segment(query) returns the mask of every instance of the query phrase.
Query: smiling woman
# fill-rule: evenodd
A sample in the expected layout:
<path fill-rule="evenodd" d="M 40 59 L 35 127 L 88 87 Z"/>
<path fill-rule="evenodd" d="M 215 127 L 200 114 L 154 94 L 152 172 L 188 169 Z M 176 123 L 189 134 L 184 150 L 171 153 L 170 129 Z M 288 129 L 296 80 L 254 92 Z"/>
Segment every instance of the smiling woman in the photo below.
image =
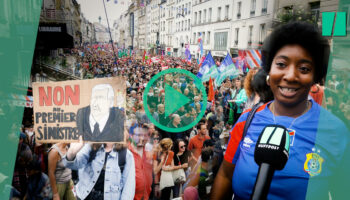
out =
<path fill-rule="evenodd" d="M 304 48 L 299 45 L 293 44 L 295 45 L 287 45 L 283 47 L 277 52 L 270 69 L 267 83 L 273 92 L 275 101 L 272 105 L 275 110 L 274 114 L 279 115 L 284 115 L 294 117 L 296 117 L 310 108 L 310 105 L 307 100 L 308 94 L 312 85 L 314 84 L 314 77 L 315 69 L 313 60 L 309 53 Z"/>
<path fill-rule="evenodd" d="M 274 95 L 275 100 L 272 106 L 276 111 L 276 115 L 284 115 L 292 117 L 296 117 L 311 107 L 307 101 L 308 93 L 313 84 L 321 82 L 325 77 L 327 70 L 329 54 L 329 46 L 328 42 L 325 38 L 321 37 L 318 31 L 314 26 L 304 23 L 290 23 L 276 30 L 265 40 L 263 50 L 263 68 L 268 73 L 267 84 L 269 84 Z"/>
<path fill-rule="evenodd" d="M 244 127 L 250 111 L 242 113 L 231 133 L 231 137 L 228 144 L 223 163 L 217 175 L 212 189 L 211 199 L 226 199 L 232 186 L 235 199 L 249 199 L 253 190 L 255 181 L 258 174 L 259 168 L 254 159 L 255 145 L 263 129 L 270 124 L 287 127 L 290 144 L 289 158 L 283 170 L 274 172 L 267 199 L 329 199 L 329 194 L 334 198 L 338 193 L 329 186 L 342 181 L 332 182 L 338 166 L 344 161 L 348 161 L 346 150 L 348 143 L 348 136 L 349 132 L 341 121 L 318 105 L 314 100 L 308 98 L 311 86 L 321 81 L 326 76 L 329 53 L 329 45 L 327 40 L 320 35 L 317 28 L 309 24 L 298 22 L 294 22 L 279 27 L 265 40 L 263 48 L 263 68 L 268 75 L 266 79 L 267 83 L 270 87 L 274 97 L 274 101 L 269 102 L 258 108 L 244 138 L 242 138 Z M 245 141 L 252 141 L 248 146 Z"/>

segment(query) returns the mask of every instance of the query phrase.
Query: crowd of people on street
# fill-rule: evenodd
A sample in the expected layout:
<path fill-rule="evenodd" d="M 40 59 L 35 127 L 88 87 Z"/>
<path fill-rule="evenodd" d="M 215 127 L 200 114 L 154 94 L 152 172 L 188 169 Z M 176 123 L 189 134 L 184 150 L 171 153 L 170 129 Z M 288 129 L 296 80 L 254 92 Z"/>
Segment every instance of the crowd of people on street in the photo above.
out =
<path fill-rule="evenodd" d="M 104 196 L 104 199 L 158 199 L 165 200 L 179 198 L 186 200 L 209 199 L 211 188 L 222 164 L 229 141 L 231 131 L 235 125 L 241 122 L 239 117 L 259 103 L 264 104 L 273 100 L 274 95 L 266 81 L 268 73 L 261 69 L 250 69 L 248 73 L 242 73 L 234 78 L 227 78 L 220 87 L 215 87 L 213 98 L 209 100 L 204 108 L 203 95 L 198 84 L 184 76 L 174 74 L 165 76 L 164 80 L 154 83 L 147 94 L 147 105 L 144 104 L 144 91 L 148 83 L 153 76 L 161 72 L 164 67 L 185 69 L 196 75 L 200 66 L 195 62 L 190 63 L 185 60 L 169 56 L 158 56 L 159 62 L 150 62 L 135 54 L 117 58 L 110 45 L 85 46 L 73 49 L 65 55 L 76 57 L 75 70 L 83 79 L 118 76 L 125 77 L 127 94 L 125 112 L 126 116 L 127 144 L 123 145 L 105 144 L 85 144 L 81 141 L 77 143 L 40 144 L 36 142 L 33 127 L 33 122 L 24 122 L 20 135 L 13 179 L 12 199 L 52 199 L 56 200 L 91 199 L 99 199 Z M 329 108 L 346 112 L 333 113 L 341 119 L 349 121 L 350 117 L 349 99 L 336 100 L 330 93 L 339 94 L 348 87 L 345 83 L 339 81 L 335 74 L 325 88 L 320 79 L 318 84 L 312 86 L 309 97 L 319 104 Z M 192 101 L 185 105 L 171 115 L 165 116 L 165 83 Z M 148 109 L 157 123 L 172 128 L 184 127 L 192 122 L 204 111 L 204 115 L 196 125 L 185 131 L 175 133 L 159 128 L 147 117 L 145 109 Z M 203 83 L 207 93 L 211 92 L 208 82 Z M 103 169 L 103 176 L 95 177 L 96 171 Z M 85 164 L 84 171 L 80 170 Z"/>

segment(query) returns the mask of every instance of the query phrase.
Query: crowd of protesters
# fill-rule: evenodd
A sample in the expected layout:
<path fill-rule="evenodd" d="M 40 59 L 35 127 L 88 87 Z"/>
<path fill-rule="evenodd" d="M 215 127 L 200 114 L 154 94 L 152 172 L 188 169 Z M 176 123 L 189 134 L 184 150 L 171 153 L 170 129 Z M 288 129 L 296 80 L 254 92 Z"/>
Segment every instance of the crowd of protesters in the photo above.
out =
<path fill-rule="evenodd" d="M 190 199 L 208 199 L 211 185 L 218 171 L 224 155 L 232 127 L 243 112 L 259 102 L 267 102 L 272 100 L 272 94 L 266 83 L 266 75 L 264 71 L 252 68 L 247 74 L 243 73 L 234 79 L 227 78 L 220 87 L 215 87 L 214 99 L 207 102 L 207 107 L 203 108 L 203 94 L 195 83 L 186 77 L 174 75 L 167 76 L 161 81 L 154 84 L 147 95 L 147 106 L 143 102 L 143 93 L 147 84 L 153 76 L 162 71 L 163 67 L 172 68 L 182 68 L 196 75 L 199 67 L 195 62 L 189 63 L 184 60 L 172 57 L 159 57 L 159 61 L 151 63 L 140 56 L 133 55 L 116 59 L 109 45 L 100 45 L 79 48 L 65 54 L 76 58 L 75 70 L 83 79 L 116 76 L 125 77 L 127 89 L 126 109 L 126 125 L 128 132 L 128 148 L 133 156 L 135 164 L 135 194 L 134 199 L 171 199 L 175 198 Z M 13 179 L 12 199 L 77 199 L 75 189 L 78 180 L 77 171 L 69 169 L 62 160 L 67 151 L 69 144 L 60 143 L 51 145 L 35 143 L 32 122 L 25 122 L 21 131 Z M 319 103 L 329 107 L 338 107 L 345 112 L 339 113 L 341 119 L 350 119 L 349 99 L 338 103 L 331 95 L 323 99 L 323 93 L 337 93 L 347 86 L 341 83 L 335 77 L 329 80 L 331 87 L 324 90 L 324 86 L 315 85 L 309 94 Z M 165 83 L 189 98 L 192 101 L 169 116 L 165 116 Z M 149 110 L 155 120 L 162 125 L 172 128 L 184 127 L 194 121 L 204 108 L 205 112 L 203 117 L 197 124 L 186 131 L 175 133 L 168 132 L 155 126 L 147 116 L 145 109 Z M 209 91 L 209 83 L 203 83 L 208 94 Z"/>

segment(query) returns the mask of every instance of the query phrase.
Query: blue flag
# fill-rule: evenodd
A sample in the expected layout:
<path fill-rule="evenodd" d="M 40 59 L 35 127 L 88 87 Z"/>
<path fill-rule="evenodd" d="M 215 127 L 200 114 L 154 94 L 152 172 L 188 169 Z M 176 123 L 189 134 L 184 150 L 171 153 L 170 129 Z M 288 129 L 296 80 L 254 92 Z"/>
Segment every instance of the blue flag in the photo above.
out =
<path fill-rule="evenodd" d="M 205 82 L 209 81 L 210 77 L 214 79 L 215 78 L 217 77 L 218 73 L 218 71 L 213 58 L 211 54 L 211 52 L 209 52 L 202 63 L 201 64 L 200 68 L 197 74 L 197 78 L 198 77 L 203 81 L 201 82 Z"/>
<path fill-rule="evenodd" d="M 230 55 L 228 53 L 227 55 L 223 61 L 222 61 L 220 66 L 218 69 L 218 75 L 215 80 L 215 84 L 216 86 L 220 86 L 224 80 L 228 77 L 233 78 L 237 77 L 239 74 L 239 70 L 237 70 L 237 69 L 232 61 L 232 59 Z"/>
<path fill-rule="evenodd" d="M 188 46 L 185 51 L 185 54 L 187 61 L 191 61 L 191 54 L 189 48 L 188 50 Z"/>

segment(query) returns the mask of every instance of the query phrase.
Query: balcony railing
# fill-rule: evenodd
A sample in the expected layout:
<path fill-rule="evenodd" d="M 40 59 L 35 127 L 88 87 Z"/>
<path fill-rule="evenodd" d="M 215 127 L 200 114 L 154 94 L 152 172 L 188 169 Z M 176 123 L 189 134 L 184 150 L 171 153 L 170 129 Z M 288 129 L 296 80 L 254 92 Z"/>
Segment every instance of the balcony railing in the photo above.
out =
<path fill-rule="evenodd" d="M 39 59 L 37 59 L 36 62 L 36 64 L 40 66 L 54 71 L 65 75 L 68 76 L 72 77 L 74 79 L 80 79 L 80 72 L 78 71 L 73 72 L 73 69 L 69 67 L 63 67 L 61 64 L 61 60 L 57 59 L 58 60 L 54 60 L 51 62 L 46 62 Z"/>

